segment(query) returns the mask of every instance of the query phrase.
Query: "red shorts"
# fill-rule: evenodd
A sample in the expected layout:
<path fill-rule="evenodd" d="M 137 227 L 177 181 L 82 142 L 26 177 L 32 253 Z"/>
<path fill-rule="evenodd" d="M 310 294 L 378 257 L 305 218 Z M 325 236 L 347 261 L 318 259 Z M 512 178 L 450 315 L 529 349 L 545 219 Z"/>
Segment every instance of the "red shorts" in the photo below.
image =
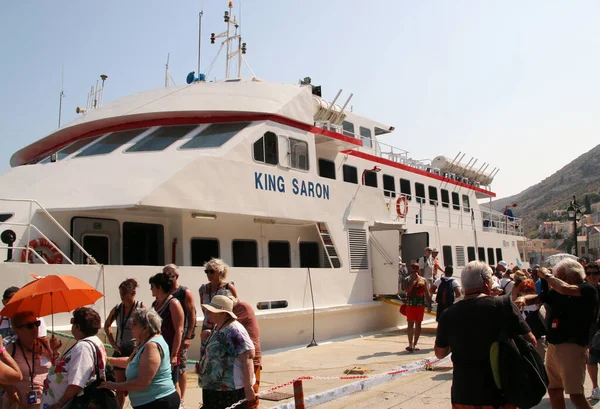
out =
<path fill-rule="evenodd" d="M 425 306 L 407 306 L 406 309 L 406 316 L 408 321 L 413 321 L 422 322 L 424 317 Z"/>

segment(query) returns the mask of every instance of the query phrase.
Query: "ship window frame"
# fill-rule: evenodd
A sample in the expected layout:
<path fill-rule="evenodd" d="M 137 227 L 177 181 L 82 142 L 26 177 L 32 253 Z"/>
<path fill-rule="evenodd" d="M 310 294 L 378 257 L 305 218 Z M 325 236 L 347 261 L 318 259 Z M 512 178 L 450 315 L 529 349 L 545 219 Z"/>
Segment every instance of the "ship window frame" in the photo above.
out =
<path fill-rule="evenodd" d="M 408 179 L 400 178 L 400 192 L 408 201 L 412 201 L 412 184 L 410 180 Z"/>
<path fill-rule="evenodd" d="M 434 186 L 429 185 L 428 187 L 429 203 L 429 204 L 434 206 L 438 206 L 439 202 L 438 193 L 438 189 Z"/>
<path fill-rule="evenodd" d="M 377 172 L 376 172 L 372 170 L 365 169 L 364 171 L 363 169 L 363 179 L 362 183 L 364 186 L 368 186 L 376 188 L 378 188 L 378 183 Z"/>
<path fill-rule="evenodd" d="M 358 184 L 358 178 L 357 167 L 355 166 L 344 164 L 342 168 L 343 172 L 343 180 L 347 183 Z"/>
<path fill-rule="evenodd" d="M 267 252 L 268 258 L 269 268 L 292 268 L 293 261 L 292 258 L 292 251 L 290 242 L 286 240 L 269 240 L 267 244 Z M 272 258 L 272 254 L 283 254 L 282 249 L 274 249 L 278 251 L 272 252 L 271 245 L 287 245 L 287 255 L 288 265 L 276 265 L 272 265 L 272 260 L 279 261 L 279 256 L 273 257 Z"/>
<path fill-rule="evenodd" d="M 292 169 L 304 171 L 309 171 L 310 167 L 309 148 L 308 142 L 304 140 L 292 137 L 288 137 L 289 145 L 289 150 L 290 166 Z M 294 159 L 297 157 L 301 157 L 301 155 L 295 154 L 294 151 L 298 146 L 304 146 L 306 159 L 305 160 L 305 167 L 298 166 L 298 159 Z"/>
<path fill-rule="evenodd" d="M 382 177 L 384 193 L 384 196 L 389 197 L 395 198 L 396 196 L 395 185 L 395 177 L 391 175 L 383 174 Z"/>
<path fill-rule="evenodd" d="M 444 266 L 450 265 L 454 265 L 453 261 L 453 257 L 452 246 L 448 245 L 443 245 L 442 248 L 442 253 L 444 262 Z"/>
<path fill-rule="evenodd" d="M 496 248 L 496 258 L 498 261 L 503 260 L 503 257 L 502 248 Z"/>
<path fill-rule="evenodd" d="M 150 132 L 138 140 L 131 146 L 124 151 L 124 153 L 131 154 L 153 153 L 162 152 L 176 144 L 176 143 L 199 129 L 199 124 L 180 124 L 182 125 L 160 126 L 152 128 Z M 187 132 L 180 134 L 175 138 L 170 141 L 167 145 L 163 146 L 162 145 L 155 148 L 152 141 L 159 141 L 161 137 L 167 139 L 168 135 L 161 136 L 159 132 L 163 131 L 172 130 L 177 128 L 180 129 L 189 128 Z"/>
<path fill-rule="evenodd" d="M 237 121 L 233 122 L 220 122 L 208 124 L 207 126 L 203 127 L 201 131 L 194 134 L 180 146 L 179 145 L 178 150 L 188 150 L 211 149 L 216 149 L 221 147 L 253 123 L 250 121 Z M 201 141 L 206 139 L 207 137 L 215 139 L 218 144 L 207 146 L 189 146 L 193 145 L 194 141 Z M 233 130 L 227 130 L 224 132 L 212 133 L 207 135 L 206 132 L 214 131 L 215 128 L 226 128 L 229 127 L 234 127 Z"/>
<path fill-rule="evenodd" d="M 485 264 L 486 260 L 486 251 L 484 247 L 479 247 L 478 246 L 477 251 L 478 260 L 484 262 Z M 483 258 L 482 256 L 483 254 Z"/>
<path fill-rule="evenodd" d="M 426 196 L 425 184 L 419 182 L 415 182 L 415 192 L 416 202 L 420 204 L 425 204 L 427 199 Z M 420 190 L 422 191 L 422 196 L 418 195 Z"/>
<path fill-rule="evenodd" d="M 441 193 L 441 201 L 442 207 L 447 208 L 449 208 L 450 204 L 450 195 L 448 190 L 446 189 L 440 189 Z"/>
<path fill-rule="evenodd" d="M 453 210 L 458 210 L 459 212 L 461 208 L 460 201 L 460 196 L 458 192 L 452 192 L 451 194 L 452 200 L 452 204 Z"/>
<path fill-rule="evenodd" d="M 265 131 L 261 137 L 255 140 L 252 144 L 252 157 L 255 162 L 260 163 L 267 165 L 275 166 L 279 165 L 279 147 L 278 136 L 275 132 L 271 131 Z M 275 162 L 267 161 L 267 153 L 265 145 L 265 141 L 267 136 L 271 139 L 271 134 L 274 138 L 274 147 L 273 151 L 269 157 L 271 161 L 274 155 L 274 159 L 275 157 Z M 262 159 L 257 158 L 257 146 L 262 146 Z"/>
<path fill-rule="evenodd" d="M 342 124 L 342 134 L 349 137 L 356 138 L 355 128 L 354 123 L 347 121 L 343 121 Z"/>
<path fill-rule="evenodd" d="M 80 139 L 69 144 L 63 147 L 59 150 L 52 153 L 37 163 L 42 164 L 54 163 L 59 162 L 81 152 L 85 147 L 93 143 L 103 136 L 103 133 L 97 135 Z M 63 151 L 70 148 L 77 145 L 77 149 L 69 153 L 61 158 L 59 154 Z M 51 159 L 54 153 L 58 154 L 57 155 L 57 160 L 53 162 Z M 80 144 L 85 141 L 87 143 Z"/>
<path fill-rule="evenodd" d="M 249 239 L 233 239 L 231 242 L 232 266 L 233 267 L 252 268 L 256 268 L 260 267 L 258 249 L 258 244 L 257 240 Z M 237 242 L 244 243 L 254 244 L 254 253 L 255 261 L 254 265 L 247 265 L 248 263 L 244 263 L 244 265 L 239 265 L 241 264 L 236 263 L 236 253 L 234 247 Z"/>
<path fill-rule="evenodd" d="M 469 212 L 471 211 L 469 195 L 463 194 L 462 197 L 463 204 L 463 208 L 464 212 Z"/>
<path fill-rule="evenodd" d="M 139 137 L 148 131 L 151 128 L 145 127 L 112 132 L 106 134 L 99 138 L 94 142 L 81 149 L 73 158 L 100 156 L 110 154 Z M 104 147 L 110 146 L 103 143 L 113 138 L 122 136 L 125 134 L 134 135 L 123 141 L 119 140 L 117 144 L 111 144 L 112 150 L 96 152 L 94 150 L 98 147 Z M 92 153 L 85 154 L 91 149 Z"/>
<path fill-rule="evenodd" d="M 4 223 L 11 219 L 14 215 L 14 213 L 0 213 L 0 223 Z"/>
<path fill-rule="evenodd" d="M 476 250 L 474 246 L 468 246 L 467 249 L 467 258 L 468 262 L 475 261 L 477 260 L 477 254 Z"/>
<path fill-rule="evenodd" d="M 372 130 L 370 128 L 362 127 L 364 126 L 359 126 L 360 139 L 363 144 L 363 147 L 372 148 L 373 146 L 372 134 Z M 368 140 L 368 144 L 364 142 Z"/>
<path fill-rule="evenodd" d="M 190 238 L 190 265 L 196 267 L 204 266 L 202 265 L 211 259 L 206 260 L 203 264 L 194 264 L 194 246 L 193 248 L 194 241 L 212 242 L 216 242 L 217 250 L 217 256 L 211 256 L 211 258 L 221 258 L 221 247 L 219 238 L 211 237 L 194 236 Z"/>
<path fill-rule="evenodd" d="M 328 178 L 329 179 L 336 180 L 336 172 L 335 163 L 333 160 L 322 158 L 318 158 L 318 173 L 320 177 Z M 330 165 L 332 166 L 328 169 L 321 169 L 323 164 L 327 164 L 326 168 Z"/>
<path fill-rule="evenodd" d="M 495 257 L 495 253 L 494 248 L 487 248 L 487 256 L 488 264 L 491 265 L 496 265 Z"/>

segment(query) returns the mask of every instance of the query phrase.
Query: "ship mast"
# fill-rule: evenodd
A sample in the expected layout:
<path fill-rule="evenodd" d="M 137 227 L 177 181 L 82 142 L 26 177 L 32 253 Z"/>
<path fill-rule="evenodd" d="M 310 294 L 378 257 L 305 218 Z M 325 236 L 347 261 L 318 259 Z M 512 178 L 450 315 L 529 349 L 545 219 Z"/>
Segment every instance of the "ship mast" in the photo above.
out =
<path fill-rule="evenodd" d="M 214 44 L 217 38 L 224 38 L 219 51 L 218 55 L 224 46 L 226 50 L 225 80 L 230 78 L 230 69 L 231 61 L 237 57 L 237 78 L 241 77 L 241 69 L 242 61 L 247 63 L 243 57 L 247 50 L 246 43 L 242 43 L 240 24 L 239 24 L 236 16 L 232 16 L 233 3 L 230 1 L 228 5 L 229 10 L 224 12 L 224 22 L 228 25 L 225 31 L 219 34 L 211 33 L 211 44 Z M 237 49 L 233 49 L 237 46 Z"/>

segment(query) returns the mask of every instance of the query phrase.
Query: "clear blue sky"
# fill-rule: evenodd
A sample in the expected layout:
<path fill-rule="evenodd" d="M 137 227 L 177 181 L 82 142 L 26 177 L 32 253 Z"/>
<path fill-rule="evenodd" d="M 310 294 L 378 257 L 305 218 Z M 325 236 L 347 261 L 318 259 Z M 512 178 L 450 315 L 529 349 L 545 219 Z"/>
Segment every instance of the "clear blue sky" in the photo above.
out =
<path fill-rule="evenodd" d="M 492 187 L 501 197 L 513 194 L 541 180 L 599 143 L 600 117 L 600 3 L 591 0 L 568 2 L 561 0 L 528 1 L 306 0 L 243 0 L 242 7 L 243 36 L 248 45 L 247 59 L 259 77 L 273 81 L 294 82 L 308 75 L 323 87 L 324 97 L 332 98 L 341 87 L 346 95 L 354 92 L 353 111 L 396 127 L 395 133 L 380 140 L 410 151 L 414 158 L 432 158 L 440 153 L 453 158 L 458 150 L 502 168 Z M 63 124 L 75 118 L 75 106 L 85 106 L 88 91 L 100 74 L 108 74 L 104 103 L 135 92 L 163 86 L 166 55 L 171 53 L 170 70 L 178 86 L 184 83 L 186 74 L 196 68 L 198 11 L 202 8 L 203 0 L 106 0 L 102 2 L 56 0 L 0 1 L 0 142 L 0 171 L 6 171 L 11 153 L 56 129 L 62 69 L 64 65 L 64 87 Z M 219 46 L 209 44 L 209 33 L 223 31 L 223 14 L 228 1 L 205 0 L 203 70 L 208 67 Z M 210 75 L 223 77 L 222 63 Z M 238 2 L 234 2 L 234 14 L 238 14 Z"/>

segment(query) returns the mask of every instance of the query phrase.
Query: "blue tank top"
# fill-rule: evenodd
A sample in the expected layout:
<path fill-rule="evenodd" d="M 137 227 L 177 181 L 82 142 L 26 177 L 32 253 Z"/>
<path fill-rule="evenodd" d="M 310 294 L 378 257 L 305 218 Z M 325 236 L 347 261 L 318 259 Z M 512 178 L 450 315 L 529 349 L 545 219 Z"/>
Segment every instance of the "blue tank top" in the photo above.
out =
<path fill-rule="evenodd" d="M 157 372 L 148 387 L 142 391 L 129 391 L 129 398 L 133 407 L 144 405 L 169 395 L 176 391 L 171 376 L 171 366 L 170 361 L 169 348 L 162 335 L 150 339 L 148 342 L 155 342 L 163 351 L 161 362 Z M 138 377 L 139 363 L 140 357 L 146 345 L 143 345 L 137 352 L 128 365 L 125 372 L 127 379 L 133 379 Z"/>

